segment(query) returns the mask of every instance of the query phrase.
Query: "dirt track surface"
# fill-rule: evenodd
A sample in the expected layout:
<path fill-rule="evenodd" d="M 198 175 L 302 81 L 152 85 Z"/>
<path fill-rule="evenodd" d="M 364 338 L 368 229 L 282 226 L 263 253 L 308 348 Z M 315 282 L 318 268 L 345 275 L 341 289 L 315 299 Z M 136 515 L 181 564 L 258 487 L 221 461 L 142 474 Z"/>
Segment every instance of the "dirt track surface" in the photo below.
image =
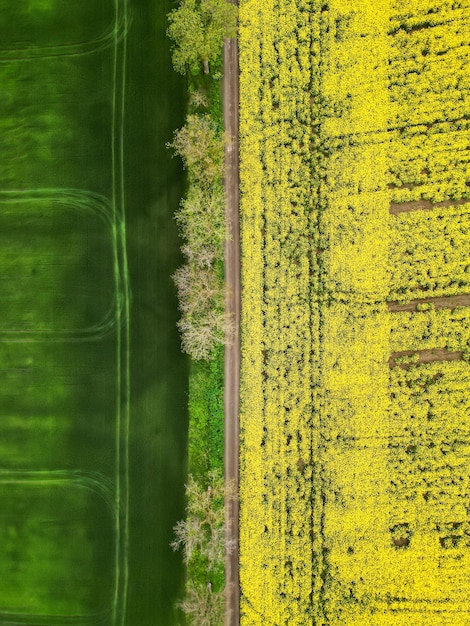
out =
<path fill-rule="evenodd" d="M 224 68 L 222 88 L 223 94 L 224 125 L 228 139 L 225 149 L 225 171 L 226 221 L 229 235 L 225 245 L 226 299 L 226 312 L 232 318 L 234 329 L 232 337 L 225 349 L 224 394 L 225 436 L 225 480 L 234 484 L 236 493 L 238 494 L 239 478 L 239 411 L 240 365 L 239 325 L 241 300 L 240 279 L 239 195 L 239 168 L 238 145 L 239 109 L 239 68 L 237 39 L 226 39 L 224 45 Z M 234 549 L 226 555 L 226 578 L 227 586 L 225 626 L 238 626 L 240 620 L 239 549 L 239 508 L 238 499 L 230 498 L 226 503 L 226 518 L 229 542 L 235 545 Z"/>

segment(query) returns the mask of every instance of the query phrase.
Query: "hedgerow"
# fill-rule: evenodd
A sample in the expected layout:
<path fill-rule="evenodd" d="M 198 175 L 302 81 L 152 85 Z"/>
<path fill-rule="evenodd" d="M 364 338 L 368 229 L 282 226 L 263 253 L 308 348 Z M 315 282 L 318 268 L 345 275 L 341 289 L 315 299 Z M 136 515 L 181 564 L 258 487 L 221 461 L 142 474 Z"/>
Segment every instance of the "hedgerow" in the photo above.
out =
<path fill-rule="evenodd" d="M 168 144 L 182 159 L 188 172 L 189 184 L 188 192 L 175 216 L 185 242 L 182 249 L 187 262 L 175 272 L 174 279 L 178 293 L 179 307 L 182 315 L 178 324 L 181 334 L 183 350 L 196 360 L 209 358 L 214 347 L 224 343 L 228 328 L 225 314 L 223 264 L 226 232 L 225 225 L 224 193 L 222 181 L 223 167 L 223 140 L 209 114 L 188 114 L 186 126 L 175 132 L 173 142 Z"/>
<path fill-rule="evenodd" d="M 225 606 L 225 554 L 227 550 L 224 498 L 234 499 L 233 487 L 224 483 L 224 345 L 231 328 L 225 315 L 224 262 L 224 249 L 226 237 L 225 204 L 223 181 L 224 143 L 221 90 L 223 37 L 235 35 L 237 7 L 220 0 L 181 0 L 179 6 L 169 14 L 169 34 L 176 43 L 173 59 L 176 71 L 187 72 L 189 97 L 188 113 L 185 126 L 174 134 L 173 141 L 167 145 L 182 158 L 188 176 L 188 191 L 175 215 L 183 242 L 182 247 L 185 263 L 174 275 L 181 314 L 179 325 L 183 348 L 191 357 L 188 406 L 189 410 L 189 474 L 186 488 L 187 504 L 186 519 L 176 523 L 173 547 L 182 550 L 187 570 L 185 596 L 180 604 L 189 624 L 218 626 L 223 622 Z"/>

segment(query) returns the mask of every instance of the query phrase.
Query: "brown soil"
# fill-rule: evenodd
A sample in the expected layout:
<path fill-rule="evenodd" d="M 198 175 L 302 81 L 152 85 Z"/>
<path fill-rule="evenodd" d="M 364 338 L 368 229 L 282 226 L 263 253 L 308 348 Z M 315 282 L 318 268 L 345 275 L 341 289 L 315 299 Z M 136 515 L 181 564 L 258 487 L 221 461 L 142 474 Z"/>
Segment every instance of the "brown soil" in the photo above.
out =
<path fill-rule="evenodd" d="M 436 309 L 448 308 L 452 310 L 460 306 L 470 306 L 470 294 L 459 294 L 461 295 L 448 296 L 420 299 L 414 299 L 405 304 L 394 302 L 388 302 L 387 305 L 390 312 L 402 312 L 402 311 L 417 312 L 417 305 L 428 304 L 433 304 Z"/>
<path fill-rule="evenodd" d="M 414 211 L 417 210 L 432 210 L 436 208 L 443 207 L 457 206 L 465 204 L 470 204 L 470 199 L 449 200 L 438 202 L 433 202 L 423 199 L 401 203 L 390 202 L 390 215 L 397 215 L 401 213 Z M 407 188 L 407 185 L 402 186 Z"/>
<path fill-rule="evenodd" d="M 237 40 L 227 38 L 224 43 L 224 67 L 222 88 L 223 96 L 224 125 L 228 139 L 225 149 L 225 171 L 226 221 L 229 235 L 225 247 L 226 297 L 226 312 L 232 320 L 234 329 L 231 339 L 225 350 L 224 393 L 225 437 L 225 448 L 224 457 L 226 481 L 234 485 L 236 495 L 239 487 L 239 440 L 240 350 L 239 327 L 241 300 L 240 279 L 239 193 L 239 159 L 238 155 L 239 101 L 239 65 Z M 239 505 L 238 498 L 230 497 L 226 502 L 227 541 L 236 547 L 226 554 L 225 564 L 227 589 L 225 611 L 225 626 L 238 626 L 240 621 L 239 545 Z M 231 0 L 234 4 L 238 4 L 237 0 Z"/>
<path fill-rule="evenodd" d="M 441 361 L 445 361 L 460 360 L 464 352 L 460 351 L 451 352 L 444 348 L 436 348 L 438 349 L 426 350 L 411 350 L 392 353 L 389 359 L 389 368 L 398 367 L 406 369 L 413 365 Z M 415 354 L 419 355 L 417 363 L 397 363 L 396 359 L 400 357 L 416 355 Z"/>

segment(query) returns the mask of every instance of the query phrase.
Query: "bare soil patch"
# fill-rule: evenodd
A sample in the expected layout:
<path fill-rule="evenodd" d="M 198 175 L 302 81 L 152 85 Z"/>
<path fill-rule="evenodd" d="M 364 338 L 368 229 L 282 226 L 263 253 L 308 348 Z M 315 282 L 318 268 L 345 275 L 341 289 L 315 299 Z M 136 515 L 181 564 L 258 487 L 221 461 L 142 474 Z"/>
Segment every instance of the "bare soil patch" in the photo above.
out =
<path fill-rule="evenodd" d="M 401 203 L 390 202 L 390 214 L 393 215 L 419 210 L 432 210 L 436 208 L 456 206 L 467 204 L 470 204 L 470 200 L 468 199 L 448 200 L 440 202 L 433 202 L 423 199 Z"/>
<path fill-rule="evenodd" d="M 460 351 L 450 351 L 445 348 L 438 348 L 430 350 L 411 350 L 392 353 L 389 359 L 389 368 L 398 367 L 406 369 L 413 365 L 441 361 L 447 361 L 460 360 L 464 352 Z M 409 362 L 403 363 L 397 362 L 397 359 L 404 357 L 411 357 L 414 355 L 418 355 L 418 360 L 414 362 Z"/>
<path fill-rule="evenodd" d="M 441 309 L 448 308 L 452 310 L 461 306 L 470 306 L 470 294 L 459 294 L 459 295 L 436 297 L 421 299 L 413 299 L 406 303 L 388 302 L 387 305 L 390 312 L 414 312 L 418 311 L 418 306 L 425 304 L 432 304 L 435 309 Z"/>

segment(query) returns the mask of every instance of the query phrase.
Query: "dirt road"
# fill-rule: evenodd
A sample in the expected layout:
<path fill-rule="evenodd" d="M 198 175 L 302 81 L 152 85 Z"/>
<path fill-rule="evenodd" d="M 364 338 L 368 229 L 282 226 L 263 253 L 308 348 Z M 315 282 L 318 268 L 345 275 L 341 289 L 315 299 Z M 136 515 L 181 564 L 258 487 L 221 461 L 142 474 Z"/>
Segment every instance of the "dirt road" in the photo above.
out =
<path fill-rule="evenodd" d="M 225 424 L 225 480 L 233 483 L 238 494 L 239 476 L 239 402 L 240 360 L 239 326 L 241 297 L 240 292 L 240 249 L 239 226 L 239 170 L 238 147 L 239 103 L 239 74 L 238 47 L 236 39 L 226 39 L 224 45 L 223 105 L 225 130 L 229 138 L 225 150 L 225 173 L 226 221 L 229 234 L 225 248 L 226 294 L 226 312 L 233 319 L 234 332 L 231 340 L 225 350 L 225 371 L 224 402 Z M 225 626 L 238 626 L 240 618 L 239 604 L 240 600 L 238 551 L 239 521 L 239 505 L 237 499 L 230 499 L 226 504 L 226 516 L 229 542 L 235 544 L 234 550 L 226 555 L 226 579 L 227 585 Z"/>

